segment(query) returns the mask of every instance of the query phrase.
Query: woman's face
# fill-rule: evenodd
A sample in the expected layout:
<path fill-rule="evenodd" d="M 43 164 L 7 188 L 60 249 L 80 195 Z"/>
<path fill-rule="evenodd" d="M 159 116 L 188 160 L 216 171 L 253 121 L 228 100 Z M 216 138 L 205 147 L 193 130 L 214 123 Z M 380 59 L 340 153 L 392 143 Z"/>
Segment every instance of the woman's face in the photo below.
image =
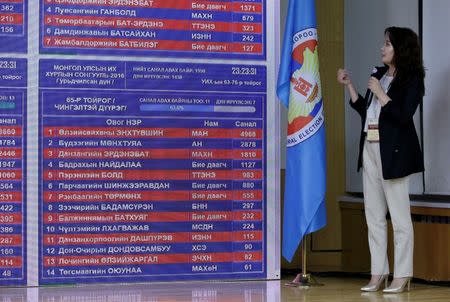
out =
<path fill-rule="evenodd" d="M 391 43 L 389 36 L 386 33 L 384 43 L 381 49 L 381 55 L 382 63 L 386 64 L 387 65 L 391 65 L 393 64 L 394 54 L 394 49 Z"/>

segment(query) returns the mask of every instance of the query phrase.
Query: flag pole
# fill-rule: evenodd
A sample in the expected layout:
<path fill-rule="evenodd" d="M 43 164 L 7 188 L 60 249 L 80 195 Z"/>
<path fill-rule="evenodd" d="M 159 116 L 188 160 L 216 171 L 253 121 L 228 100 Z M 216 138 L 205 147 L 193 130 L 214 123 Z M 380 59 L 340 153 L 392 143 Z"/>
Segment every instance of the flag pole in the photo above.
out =
<path fill-rule="evenodd" d="M 308 234 L 307 236 L 306 234 L 304 240 L 302 240 L 302 274 L 300 280 L 301 285 L 308 285 L 310 282 L 310 274 L 307 273 L 307 249 L 306 242 L 308 238 Z"/>

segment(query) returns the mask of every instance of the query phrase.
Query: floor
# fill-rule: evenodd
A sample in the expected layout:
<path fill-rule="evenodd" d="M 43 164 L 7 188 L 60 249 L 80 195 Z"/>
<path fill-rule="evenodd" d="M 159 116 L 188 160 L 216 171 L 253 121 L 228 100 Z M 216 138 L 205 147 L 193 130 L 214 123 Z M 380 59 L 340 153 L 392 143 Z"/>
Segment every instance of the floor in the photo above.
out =
<path fill-rule="evenodd" d="M 387 301 L 395 302 L 424 301 L 430 302 L 439 301 L 450 301 L 450 287 L 432 285 L 421 283 L 413 283 L 411 292 L 399 294 L 384 295 L 381 291 L 374 293 L 362 293 L 358 290 L 367 280 L 357 277 L 318 277 L 317 281 L 323 284 L 323 286 L 304 288 L 294 288 L 283 285 L 292 278 L 287 277 L 280 281 L 222 282 L 160 283 L 125 285 L 103 285 L 72 287 L 15 288 L 0 288 L 0 302 L 33 302 L 37 301 L 52 302 L 168 302 L 173 301 L 206 302 L 250 302 L 309 301 L 314 302 L 325 301 L 342 302 L 364 301 L 368 302 Z"/>

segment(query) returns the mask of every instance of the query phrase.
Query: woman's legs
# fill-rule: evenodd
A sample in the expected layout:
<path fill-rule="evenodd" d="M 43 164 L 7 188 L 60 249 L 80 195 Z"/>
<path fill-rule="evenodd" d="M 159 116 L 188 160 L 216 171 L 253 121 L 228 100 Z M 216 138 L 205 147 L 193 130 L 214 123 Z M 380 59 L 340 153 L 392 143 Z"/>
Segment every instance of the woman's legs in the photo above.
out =
<path fill-rule="evenodd" d="M 385 193 L 394 232 L 394 278 L 411 277 L 413 276 L 413 253 L 414 237 L 412 221 L 410 211 L 409 188 L 409 177 L 399 178 L 400 179 L 386 180 L 383 182 L 383 186 Z"/>
<path fill-rule="evenodd" d="M 384 180 L 382 176 L 381 156 L 380 155 L 379 144 L 366 142 L 364 147 L 363 158 L 363 179 L 365 212 L 369 234 L 369 245 L 371 256 L 371 268 L 372 278 L 368 286 L 372 284 L 376 284 L 381 275 L 385 275 L 389 273 L 389 268 L 387 256 L 387 226 L 386 217 L 387 207 L 389 210 L 394 232 L 394 279 L 389 288 L 385 292 L 401 292 L 409 278 L 413 276 L 413 250 L 414 238 L 413 229 L 410 211 L 409 190 L 409 177 L 390 180 Z"/>
<path fill-rule="evenodd" d="M 366 142 L 364 146 L 363 157 L 363 183 L 364 197 L 365 213 L 368 229 L 368 238 L 371 257 L 371 275 L 376 276 L 389 274 L 389 267 L 387 255 L 387 224 L 386 220 L 387 206 L 383 188 L 383 181 L 380 156 L 379 151 L 379 143 L 374 143 Z"/>

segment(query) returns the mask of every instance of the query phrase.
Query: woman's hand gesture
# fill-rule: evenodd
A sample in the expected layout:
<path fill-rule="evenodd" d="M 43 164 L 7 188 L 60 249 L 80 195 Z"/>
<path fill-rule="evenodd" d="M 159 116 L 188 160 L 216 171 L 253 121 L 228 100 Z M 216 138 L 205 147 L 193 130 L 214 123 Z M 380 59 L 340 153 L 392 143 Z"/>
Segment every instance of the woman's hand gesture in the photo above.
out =
<path fill-rule="evenodd" d="M 347 85 L 345 86 L 352 84 L 351 79 L 348 71 L 344 69 L 338 69 L 337 76 L 337 80 L 340 84 Z"/>

